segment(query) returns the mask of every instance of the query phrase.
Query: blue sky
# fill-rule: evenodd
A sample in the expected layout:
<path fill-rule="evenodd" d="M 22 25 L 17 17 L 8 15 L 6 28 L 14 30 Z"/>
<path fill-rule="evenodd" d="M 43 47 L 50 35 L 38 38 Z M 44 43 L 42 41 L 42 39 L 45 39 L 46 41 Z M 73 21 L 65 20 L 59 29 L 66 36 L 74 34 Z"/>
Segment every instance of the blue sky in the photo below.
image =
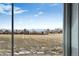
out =
<path fill-rule="evenodd" d="M 25 29 L 23 28 L 30 29 L 52 29 L 59 28 L 63 28 L 63 4 L 60 4 L 56 3 L 58 4 L 54 3 L 22 3 L 24 4 L 20 3 L 15 3 L 14 6 L 14 28 L 17 29 Z M 11 5 L 9 4 L 0 4 L 0 29 L 3 28 L 5 28 L 10 29 L 11 27 Z"/>

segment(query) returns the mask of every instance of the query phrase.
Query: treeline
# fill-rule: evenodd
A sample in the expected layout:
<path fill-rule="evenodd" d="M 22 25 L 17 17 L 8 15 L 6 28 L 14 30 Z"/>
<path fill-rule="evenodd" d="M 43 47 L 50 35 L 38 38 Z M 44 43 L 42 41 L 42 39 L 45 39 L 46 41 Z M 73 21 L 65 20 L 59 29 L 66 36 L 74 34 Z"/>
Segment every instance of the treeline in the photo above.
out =
<path fill-rule="evenodd" d="M 14 33 L 15 34 L 19 34 L 32 35 L 45 35 L 57 33 L 62 33 L 62 30 L 60 29 L 56 29 L 52 30 L 48 29 L 41 31 L 36 31 L 34 28 L 32 31 L 25 29 L 23 30 L 14 30 L 13 34 Z M 13 32 L 10 30 L 4 29 L 6 30 L 0 30 L 0 34 L 11 34 Z"/>

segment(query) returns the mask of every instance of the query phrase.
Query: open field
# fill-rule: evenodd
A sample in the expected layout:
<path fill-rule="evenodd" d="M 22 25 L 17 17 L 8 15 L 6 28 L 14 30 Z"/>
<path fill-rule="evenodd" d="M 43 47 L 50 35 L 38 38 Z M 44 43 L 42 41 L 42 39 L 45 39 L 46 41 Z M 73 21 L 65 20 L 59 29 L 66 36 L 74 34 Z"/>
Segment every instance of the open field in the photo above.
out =
<path fill-rule="evenodd" d="M 42 56 L 45 55 L 43 56 L 48 55 L 53 55 L 51 56 L 56 55 L 63 55 L 63 35 L 61 34 L 55 34 L 41 35 L 24 35 L 22 34 L 18 35 L 20 34 L 15 34 L 14 37 L 15 41 L 14 45 L 15 43 L 14 51 L 15 49 L 15 55 L 24 55 L 22 56 L 26 55 L 30 56 L 31 55 L 38 56 L 36 55 L 41 56 Z M 2 35 L 1 33 L 0 38 L 0 55 L 10 55 L 11 53 L 11 35 L 10 34 L 6 35 L 8 34 L 4 34 Z"/>

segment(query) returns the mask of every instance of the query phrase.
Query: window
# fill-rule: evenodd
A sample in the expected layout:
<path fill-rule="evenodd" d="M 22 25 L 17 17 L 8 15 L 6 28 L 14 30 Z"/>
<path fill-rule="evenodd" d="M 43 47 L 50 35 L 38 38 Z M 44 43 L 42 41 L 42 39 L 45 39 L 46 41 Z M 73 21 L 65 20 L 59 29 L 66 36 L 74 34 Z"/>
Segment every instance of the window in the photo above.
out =
<path fill-rule="evenodd" d="M 3 32 L 0 35 L 5 37 L 2 38 L 6 38 L 4 40 L 6 39 L 7 43 L 8 42 L 8 44 L 6 43 L 4 43 L 4 46 L 9 45 L 10 48 L 11 48 L 11 41 L 10 41 L 8 41 L 7 41 L 8 39 L 9 38 L 10 40 L 11 40 L 11 33 L 12 34 L 11 30 L 12 30 L 11 28 L 12 24 L 11 26 L 11 21 L 10 17 L 14 16 L 13 17 L 14 22 L 13 26 L 14 26 L 13 32 L 14 37 L 13 39 L 14 41 L 13 46 L 14 44 L 13 49 L 14 47 L 13 51 L 14 50 L 13 52 L 16 57 L 17 55 L 20 56 L 20 55 L 23 56 L 44 56 L 48 55 L 46 56 L 50 55 L 48 56 L 60 55 L 64 55 L 63 42 L 64 44 L 63 33 L 63 17 L 64 4 L 60 3 L 14 3 L 13 8 L 13 10 L 12 9 L 11 9 L 11 5 L 9 4 L 7 4 L 4 9 L 3 6 L 1 5 L 5 5 L 5 4 L 0 5 L 3 7 L 1 8 L 6 10 L 1 11 L 0 13 L 6 16 L 6 20 L 9 16 L 9 19 L 5 21 L 5 17 L 1 16 L 0 16 L 1 18 L 0 19 L 2 19 L 0 25 L 4 24 L 2 25 L 4 26 L 0 27 L 2 30 L 0 31 L 4 31 L 3 30 L 4 27 L 7 31 L 10 31 L 10 34 L 9 32 L 4 34 Z M 13 16 L 12 14 L 11 16 L 11 11 L 12 11 L 13 11 Z M 6 22 L 8 25 L 7 24 L 5 28 L 5 26 Z M 5 47 L 3 48 L 6 50 L 7 50 Z M 9 48 L 10 52 L 11 54 L 11 49 L 10 50 Z M 9 23 L 10 21 L 10 25 Z"/>
<path fill-rule="evenodd" d="M 7 55 L 11 55 L 11 4 L 6 4 L 0 3 L 0 56 Z"/>
<path fill-rule="evenodd" d="M 14 3 L 14 22 L 15 38 L 14 37 L 15 45 L 15 50 L 14 48 L 15 53 L 13 54 L 18 55 L 40 55 L 38 56 L 43 55 L 63 55 L 63 32 L 62 34 L 63 28 L 63 4 L 54 4 L 50 3 L 52 4 L 48 3 L 47 4 L 43 3 L 22 3 L 24 4 L 20 3 L 16 3 L 15 5 Z"/>

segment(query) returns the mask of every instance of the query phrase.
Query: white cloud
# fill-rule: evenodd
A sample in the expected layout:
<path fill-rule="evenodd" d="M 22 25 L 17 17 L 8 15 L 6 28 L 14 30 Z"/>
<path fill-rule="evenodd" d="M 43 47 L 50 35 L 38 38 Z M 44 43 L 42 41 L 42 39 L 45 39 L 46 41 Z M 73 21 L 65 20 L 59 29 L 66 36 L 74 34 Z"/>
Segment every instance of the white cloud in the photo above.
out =
<path fill-rule="evenodd" d="M 33 16 L 37 16 L 36 17 L 41 15 L 45 13 L 43 11 L 39 11 L 38 13 Z"/>
<path fill-rule="evenodd" d="M 41 15 L 45 12 L 40 11 L 38 14 Z"/>
<path fill-rule="evenodd" d="M 51 7 L 56 6 L 59 4 L 57 3 L 54 3 L 50 4 Z"/>
<path fill-rule="evenodd" d="M 11 15 L 12 9 L 11 5 L 10 4 L 4 5 L 6 4 L 0 4 L 0 13 L 3 14 L 7 15 Z M 14 14 L 18 14 L 23 13 L 28 11 L 29 10 L 24 10 L 18 7 L 14 6 Z"/>
<path fill-rule="evenodd" d="M 37 15 L 33 15 L 37 17 L 38 16 L 40 15 L 35 14 Z"/>
<path fill-rule="evenodd" d="M 44 3 L 40 5 L 44 6 L 55 6 L 59 4 L 60 3 Z"/>
<path fill-rule="evenodd" d="M 39 10 L 43 9 L 43 7 L 47 6 L 51 7 L 56 6 L 60 3 L 40 3 L 40 7 L 37 8 L 37 10 Z"/>
<path fill-rule="evenodd" d="M 18 14 L 26 12 L 28 12 L 28 10 L 24 10 L 20 8 L 16 7 L 14 7 L 14 14 Z"/>
<path fill-rule="evenodd" d="M 7 5 L 6 7 L 4 4 L 0 4 L 0 13 L 5 14 L 7 14 L 10 10 L 11 6 Z"/>

